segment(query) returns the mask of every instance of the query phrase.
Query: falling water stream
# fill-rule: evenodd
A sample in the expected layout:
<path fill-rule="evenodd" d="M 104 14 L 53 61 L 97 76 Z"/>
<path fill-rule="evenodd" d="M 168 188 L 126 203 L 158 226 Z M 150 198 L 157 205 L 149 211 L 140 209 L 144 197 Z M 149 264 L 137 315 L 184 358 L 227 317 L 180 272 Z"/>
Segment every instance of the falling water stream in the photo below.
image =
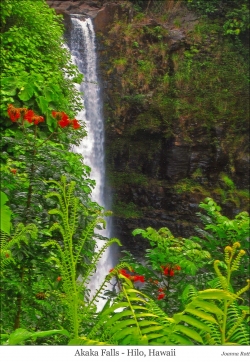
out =
<path fill-rule="evenodd" d="M 92 199 L 102 206 L 106 209 L 107 199 L 104 194 L 105 178 L 105 164 L 104 135 L 104 122 L 102 114 L 102 102 L 101 93 L 97 71 L 97 62 L 95 36 L 93 25 L 91 19 L 80 20 L 76 15 L 71 15 L 71 21 L 72 25 L 71 30 L 69 46 L 73 61 L 78 67 L 80 72 L 84 75 L 84 79 L 82 83 L 78 88 L 83 94 L 84 110 L 79 113 L 77 117 L 86 123 L 87 137 L 84 138 L 79 146 L 74 148 L 74 151 L 83 155 L 85 164 L 91 167 L 91 173 L 90 177 L 96 182 L 96 186 L 92 193 Z M 100 261 L 96 271 L 90 283 L 90 289 L 94 292 L 99 285 L 103 282 L 105 276 L 114 265 L 113 254 L 111 248 L 106 251 Z M 102 231 L 102 236 L 110 237 L 111 224 L 108 220 L 106 229 Z M 97 248 L 103 245 L 104 241 L 97 241 Z M 100 299 L 98 307 L 100 309 L 104 303 Z"/>

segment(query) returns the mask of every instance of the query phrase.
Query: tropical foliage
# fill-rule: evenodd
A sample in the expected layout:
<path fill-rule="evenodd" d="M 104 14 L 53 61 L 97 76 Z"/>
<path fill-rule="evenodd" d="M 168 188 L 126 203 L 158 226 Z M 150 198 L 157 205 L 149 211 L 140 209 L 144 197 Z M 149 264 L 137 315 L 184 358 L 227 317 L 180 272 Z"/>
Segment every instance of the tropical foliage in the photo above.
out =
<path fill-rule="evenodd" d="M 55 12 L 48 7 L 45 1 L 41 0 L 34 1 L 26 0 L 3 0 L 1 3 L 1 14 L 2 18 L 1 25 L 1 73 L 2 77 L 1 84 L 1 89 L 2 101 L 0 110 L 2 116 L 6 114 L 6 107 L 9 103 L 13 103 L 17 106 L 24 105 L 31 108 L 36 112 L 45 114 L 47 118 L 47 126 L 51 127 L 50 122 L 52 122 L 50 111 L 56 109 L 70 114 L 70 116 L 82 107 L 79 95 L 75 91 L 73 81 L 80 81 L 81 78 L 77 69 L 70 61 L 70 54 L 63 45 L 63 29 L 61 18 L 56 16 Z M 4 127 L 3 122 L 0 126 Z"/>
<path fill-rule="evenodd" d="M 68 51 L 63 46 L 63 30 L 61 19 L 41 0 L 3 0 L 1 4 L 2 90 L 2 100 L 0 112 L 1 142 L 1 194 L 0 255 L 1 345 L 84 345 L 88 344 L 139 345 L 245 345 L 249 344 L 249 328 L 247 324 L 249 279 L 245 282 L 247 270 L 248 256 L 244 250 L 248 245 L 247 235 L 249 218 L 247 213 L 241 213 L 231 220 L 223 216 L 218 205 L 210 198 L 199 205 L 205 212 L 198 214 L 205 226 L 197 229 L 199 236 L 187 238 L 175 237 L 168 228 L 154 229 L 136 229 L 133 233 L 136 238 L 142 237 L 150 243 L 142 264 L 127 253 L 123 260 L 106 274 L 96 290 L 90 290 L 90 279 L 94 278 L 97 265 L 104 252 L 113 244 L 121 244 L 116 238 L 106 239 L 101 233 L 110 214 L 90 198 L 96 181 L 90 179 L 90 168 L 84 164 L 83 157 L 72 152 L 71 145 L 77 144 L 86 134 L 83 122 L 74 118 L 81 107 L 74 83 L 80 80 L 79 72 L 71 63 Z M 149 70 L 154 72 L 150 63 L 141 61 L 137 63 L 145 77 Z M 106 300 L 102 310 L 98 310 L 100 297 Z M 162 36 L 156 28 L 151 36 Z M 96 248 L 97 240 L 102 243 L 101 249 Z M 102 293 L 111 285 L 113 289 Z M 115 65 L 122 67 L 122 61 Z M 224 252 L 224 260 L 219 259 Z"/>

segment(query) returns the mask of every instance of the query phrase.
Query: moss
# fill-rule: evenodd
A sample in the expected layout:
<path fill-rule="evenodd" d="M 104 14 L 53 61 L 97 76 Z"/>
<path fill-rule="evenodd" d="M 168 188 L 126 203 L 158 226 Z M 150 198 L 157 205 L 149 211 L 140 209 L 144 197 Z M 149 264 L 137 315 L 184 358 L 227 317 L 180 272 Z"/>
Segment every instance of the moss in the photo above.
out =
<path fill-rule="evenodd" d="M 203 176 L 201 170 L 197 169 L 192 175 L 192 179 L 186 178 L 179 181 L 174 187 L 175 192 L 179 194 L 200 194 L 204 197 L 211 197 L 217 200 L 221 205 L 225 205 L 229 203 L 233 204 L 236 208 L 240 208 L 246 211 L 249 207 L 249 190 L 245 190 L 237 189 L 235 185 L 231 179 L 225 173 L 221 173 L 220 177 L 215 185 L 212 186 L 208 184 L 203 185 L 195 180 Z"/>
<path fill-rule="evenodd" d="M 125 185 L 146 187 L 148 184 L 148 178 L 144 175 L 142 173 L 128 172 L 113 172 L 108 175 L 110 185 L 118 189 L 124 187 Z"/>
<path fill-rule="evenodd" d="M 137 218 L 142 216 L 143 215 L 141 210 L 139 210 L 137 206 L 132 202 L 127 203 L 120 201 L 116 201 L 118 202 L 114 202 L 113 207 L 113 215 L 118 217 L 129 218 Z"/>
<path fill-rule="evenodd" d="M 187 193 L 191 193 L 189 194 L 195 193 L 199 193 L 203 195 L 204 197 L 208 197 L 210 194 L 208 190 L 203 186 L 199 183 L 191 179 L 187 178 L 180 180 L 174 187 L 174 189 L 178 194 Z"/>

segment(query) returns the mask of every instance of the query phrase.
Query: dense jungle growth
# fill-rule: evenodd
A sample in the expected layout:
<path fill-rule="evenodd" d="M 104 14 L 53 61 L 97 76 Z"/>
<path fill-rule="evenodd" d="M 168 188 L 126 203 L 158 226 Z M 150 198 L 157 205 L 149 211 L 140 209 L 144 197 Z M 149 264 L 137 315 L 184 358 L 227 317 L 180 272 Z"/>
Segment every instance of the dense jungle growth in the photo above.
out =
<path fill-rule="evenodd" d="M 187 236 L 194 232 L 194 228 L 199 220 L 194 216 L 198 209 L 199 202 L 209 196 L 223 207 L 223 212 L 229 217 L 233 217 L 241 210 L 249 211 L 249 179 L 248 175 L 249 155 L 249 72 L 248 68 L 249 60 L 249 9 L 246 1 L 178 1 L 134 1 L 137 10 L 131 19 L 126 11 L 117 12 L 108 32 L 99 35 L 100 45 L 101 70 L 105 88 L 104 97 L 105 102 L 107 167 L 110 183 L 113 187 L 114 201 L 113 209 L 116 220 L 117 230 L 123 230 L 120 235 L 122 242 L 129 242 L 133 249 L 133 239 L 129 236 L 138 222 L 145 227 L 151 224 L 158 228 L 167 225 L 176 235 Z"/>
<path fill-rule="evenodd" d="M 80 95 L 74 85 L 83 81 L 64 44 L 63 18 L 47 5 L 46 0 L 2 0 L 0 5 L 1 21 L 1 101 L 0 114 L 1 146 L 0 301 L 1 345 L 249 345 L 249 216 L 246 210 L 246 177 L 242 181 L 236 171 L 237 152 L 246 154 L 247 108 L 247 59 L 246 44 L 248 22 L 246 1 L 188 1 L 186 11 L 197 11 L 200 20 L 190 29 L 191 35 L 179 48 L 170 48 L 168 24 L 175 22 L 176 36 L 183 20 L 179 12 L 181 5 L 179 0 L 152 1 L 122 1 L 122 6 L 133 10 L 133 23 L 118 17 L 110 26 L 108 36 L 99 34 L 102 73 L 104 78 L 106 103 L 105 107 L 109 176 L 114 192 L 114 216 L 133 220 L 134 229 L 131 235 L 135 247 L 144 240 L 148 248 L 142 248 L 142 258 L 126 249 L 114 269 L 107 270 L 102 283 L 95 291 L 89 291 L 89 281 L 95 274 L 97 264 L 105 251 L 113 244 L 123 245 L 117 238 L 106 239 L 100 233 L 111 214 L 90 198 L 96 181 L 90 179 L 90 167 L 84 163 L 84 158 L 71 150 L 86 134 L 84 122 L 75 118 L 82 105 Z M 149 161 L 157 157 L 158 145 L 178 139 L 191 147 L 196 130 L 201 132 L 200 142 L 210 142 L 228 154 L 227 167 L 212 175 L 203 167 L 190 169 L 188 174 L 171 178 L 164 170 L 162 160 L 150 170 Z M 142 219 L 152 206 L 141 202 L 137 186 L 154 192 L 158 187 L 180 195 L 198 193 L 197 225 L 188 235 L 177 235 L 167 224 L 155 227 L 154 217 Z M 228 206 L 228 199 L 236 206 L 236 212 L 226 216 L 219 203 Z M 223 130 L 219 145 L 213 131 L 216 127 Z M 97 309 L 100 297 L 106 300 L 102 310 Z M 97 239 L 103 242 L 101 249 L 96 249 Z"/>

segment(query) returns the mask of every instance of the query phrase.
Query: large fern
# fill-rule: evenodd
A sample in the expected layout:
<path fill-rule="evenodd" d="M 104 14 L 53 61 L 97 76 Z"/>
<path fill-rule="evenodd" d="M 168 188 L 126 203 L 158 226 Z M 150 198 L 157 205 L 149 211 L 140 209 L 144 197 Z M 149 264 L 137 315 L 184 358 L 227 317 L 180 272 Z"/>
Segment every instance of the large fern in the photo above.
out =
<path fill-rule="evenodd" d="M 75 182 L 71 181 L 68 185 L 66 179 L 63 175 L 61 182 L 53 181 L 48 182 L 58 190 L 49 193 L 46 198 L 56 198 L 59 206 L 49 211 L 50 215 L 58 215 L 59 219 L 50 227 L 50 232 L 59 232 L 60 237 L 56 239 L 52 239 L 42 245 L 51 248 L 51 256 L 49 261 L 54 263 L 60 269 L 63 287 L 65 293 L 63 301 L 67 306 L 69 321 L 70 319 L 70 327 L 73 338 L 78 338 L 80 323 L 84 320 L 96 310 L 96 304 L 98 297 L 108 283 L 108 278 L 106 278 L 93 297 L 89 301 L 87 290 L 87 284 L 94 273 L 98 262 L 107 248 L 114 243 L 119 243 L 118 239 L 111 239 L 105 242 L 102 248 L 97 252 L 92 252 L 91 263 L 85 265 L 84 272 L 80 277 L 77 271 L 77 266 L 82 261 L 82 257 L 86 252 L 85 247 L 88 241 L 93 239 L 95 227 L 105 227 L 105 222 L 104 215 L 101 210 L 96 208 L 90 209 L 80 203 L 78 198 L 74 197 Z M 79 235 L 79 220 L 78 220 L 80 209 L 84 215 L 84 227 Z M 78 230 L 78 237 L 75 236 Z"/>
<path fill-rule="evenodd" d="M 121 345 L 183 345 L 206 344 L 201 335 L 204 332 L 212 334 L 212 329 L 210 325 L 218 325 L 214 315 L 216 313 L 224 314 L 210 299 L 217 300 L 232 300 L 236 298 L 232 293 L 222 290 L 217 290 L 211 289 L 199 292 L 186 307 L 183 312 L 174 314 L 170 319 L 159 307 L 154 301 L 140 291 L 134 289 L 133 285 L 129 279 L 123 277 L 121 292 L 118 299 L 111 305 L 102 311 L 97 322 L 86 338 L 90 340 L 95 340 Z"/>
<path fill-rule="evenodd" d="M 124 345 L 146 344 L 151 345 L 190 345 L 194 344 L 209 345 L 249 345 L 249 331 L 245 322 L 245 317 L 247 313 L 246 307 L 240 307 L 237 302 L 239 296 L 249 289 L 249 284 L 236 293 L 233 292 L 230 283 L 230 277 L 223 276 L 218 270 L 218 262 L 215 262 L 215 269 L 217 273 L 217 278 L 214 283 L 216 287 L 197 292 L 194 286 L 188 286 L 184 292 L 183 299 L 185 306 L 183 311 L 175 314 L 171 318 L 148 296 L 135 289 L 131 281 L 127 278 L 117 273 L 120 279 L 121 291 L 114 303 L 106 306 L 99 316 L 94 327 L 84 338 L 83 345 L 88 340 Z M 239 243 L 225 250 L 225 263 L 230 273 L 238 268 L 243 251 L 236 253 Z M 117 272 L 116 268 L 113 273 Z"/>
<path fill-rule="evenodd" d="M 228 246 L 225 249 L 225 262 L 219 262 L 217 259 L 214 263 L 214 267 L 217 277 L 209 283 L 215 290 L 227 293 L 234 298 L 213 300 L 212 310 L 210 305 L 208 310 L 206 310 L 207 306 L 204 302 L 196 304 L 198 293 L 193 286 L 188 286 L 183 294 L 183 302 L 191 302 L 185 306 L 185 310 L 190 312 L 190 305 L 191 307 L 191 312 L 198 316 L 200 320 L 204 319 L 203 313 L 208 311 L 213 313 L 213 319 L 217 322 L 211 324 L 211 320 L 208 319 L 205 323 L 211 328 L 209 333 L 202 332 L 201 334 L 204 338 L 204 343 L 210 345 L 248 345 L 250 342 L 250 332 L 249 327 L 246 321 L 246 318 L 249 313 L 249 307 L 245 306 L 240 306 L 238 302 L 240 296 L 249 289 L 249 280 L 247 280 L 247 285 L 237 292 L 234 293 L 231 283 L 232 272 L 238 270 L 241 258 L 244 254 L 243 250 L 238 251 L 241 243 L 235 242 L 232 247 Z M 221 272 L 220 267 L 221 265 L 223 267 L 224 273 Z"/>

